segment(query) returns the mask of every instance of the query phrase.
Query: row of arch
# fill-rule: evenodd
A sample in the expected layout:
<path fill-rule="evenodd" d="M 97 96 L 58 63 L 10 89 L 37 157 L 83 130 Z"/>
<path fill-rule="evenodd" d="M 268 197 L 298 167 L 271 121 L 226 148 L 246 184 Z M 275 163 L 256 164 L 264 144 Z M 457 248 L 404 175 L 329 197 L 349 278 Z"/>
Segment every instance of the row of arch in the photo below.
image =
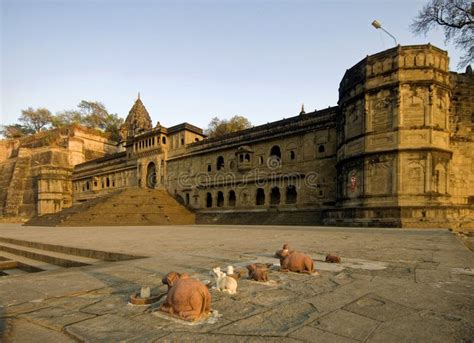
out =
<path fill-rule="evenodd" d="M 281 163 L 282 155 L 280 146 L 276 145 L 271 148 L 270 153 L 270 158 L 276 159 L 276 160 Z M 251 161 L 250 153 L 245 152 L 238 155 L 238 162 L 242 164 L 243 163 L 250 163 Z M 225 161 L 224 157 L 220 155 L 216 160 L 216 170 L 219 171 L 224 169 L 225 165 Z M 289 150 L 289 160 L 292 161 L 296 160 L 296 154 L 295 150 Z M 325 144 L 319 144 L 317 148 L 320 155 L 325 152 Z M 263 156 L 259 156 L 259 164 L 263 164 L 264 160 Z M 208 173 L 212 171 L 212 165 L 208 164 L 207 169 Z M 234 165 L 232 160 L 230 166 L 232 170 Z"/>
<path fill-rule="evenodd" d="M 297 201 L 297 191 L 295 186 L 290 185 L 286 187 L 285 194 L 285 204 L 295 204 Z M 281 204 L 282 198 L 280 188 L 276 186 L 270 189 L 270 205 L 277 205 Z M 265 203 L 266 196 L 264 188 L 257 188 L 255 195 L 255 205 L 261 206 L 266 204 Z M 230 190 L 227 195 L 227 206 L 231 207 L 235 207 L 237 202 L 236 194 L 234 190 Z M 223 191 L 218 191 L 217 194 L 215 203 L 216 207 L 224 207 L 225 197 Z M 207 192 L 206 197 L 206 208 L 212 208 L 214 204 L 213 196 L 211 192 Z"/>

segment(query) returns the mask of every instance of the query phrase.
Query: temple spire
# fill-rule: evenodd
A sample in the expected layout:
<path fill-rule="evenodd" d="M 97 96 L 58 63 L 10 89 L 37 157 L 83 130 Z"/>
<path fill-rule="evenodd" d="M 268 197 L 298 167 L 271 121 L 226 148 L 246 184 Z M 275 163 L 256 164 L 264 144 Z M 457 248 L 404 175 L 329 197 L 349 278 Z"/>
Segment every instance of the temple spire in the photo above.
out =
<path fill-rule="evenodd" d="M 304 105 L 304 103 L 303 103 L 301 108 L 300 115 L 301 115 L 305 114 Z"/>
<path fill-rule="evenodd" d="M 138 100 L 140 100 L 140 92 L 138 92 Z"/>

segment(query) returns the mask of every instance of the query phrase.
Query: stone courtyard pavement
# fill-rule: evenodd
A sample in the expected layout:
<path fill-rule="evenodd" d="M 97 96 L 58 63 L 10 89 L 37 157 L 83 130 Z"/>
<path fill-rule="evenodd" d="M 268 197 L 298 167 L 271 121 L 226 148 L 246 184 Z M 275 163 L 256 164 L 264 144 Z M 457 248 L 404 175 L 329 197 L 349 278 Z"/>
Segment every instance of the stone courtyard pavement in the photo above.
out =
<path fill-rule="evenodd" d="M 17 224 L 0 224 L 0 237 L 144 256 L 148 258 L 117 262 L 101 262 L 87 266 L 0 277 L 0 342 L 73 342 L 77 341 L 100 342 L 196 342 L 293 342 L 300 341 L 323 342 L 453 342 L 472 341 L 474 337 L 474 255 L 448 230 L 419 230 L 262 226 L 196 226 L 59 228 L 23 227 Z M 278 263 L 272 256 L 286 242 L 313 257 L 320 276 L 270 271 L 271 284 L 263 285 L 241 278 L 237 295 L 230 295 L 211 290 L 213 310 L 220 314 L 216 322 L 199 325 L 190 325 L 156 315 L 156 307 L 138 307 L 127 304 L 128 297 L 145 285 L 151 286 L 154 293 L 164 291 L 160 279 L 169 271 L 187 272 L 202 280 L 208 279 L 211 267 L 233 265 L 237 268 L 248 264 L 252 261 Z M 342 255 L 343 263 L 339 265 L 320 262 L 326 253 Z"/>

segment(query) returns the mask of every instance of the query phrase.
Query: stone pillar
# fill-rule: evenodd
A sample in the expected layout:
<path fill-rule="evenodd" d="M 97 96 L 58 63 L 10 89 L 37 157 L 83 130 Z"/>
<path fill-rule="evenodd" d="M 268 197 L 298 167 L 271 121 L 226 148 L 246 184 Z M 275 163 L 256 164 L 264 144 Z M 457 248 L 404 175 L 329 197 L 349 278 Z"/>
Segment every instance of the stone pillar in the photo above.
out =
<path fill-rule="evenodd" d="M 431 185 L 432 175 L 432 171 L 431 173 L 432 168 L 431 163 L 432 165 L 432 159 L 431 152 L 427 152 L 426 158 L 425 175 L 425 193 L 431 191 Z"/>

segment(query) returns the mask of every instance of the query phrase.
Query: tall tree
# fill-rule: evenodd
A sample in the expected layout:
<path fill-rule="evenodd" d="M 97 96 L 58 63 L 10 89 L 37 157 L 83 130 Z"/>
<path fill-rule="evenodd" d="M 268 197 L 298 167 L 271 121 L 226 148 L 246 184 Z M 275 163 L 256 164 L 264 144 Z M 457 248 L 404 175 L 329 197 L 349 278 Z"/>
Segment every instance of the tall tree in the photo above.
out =
<path fill-rule="evenodd" d="M 220 119 L 217 117 L 212 118 L 205 132 L 209 137 L 216 137 L 221 136 L 225 134 L 242 130 L 252 127 L 251 122 L 246 118 L 242 116 L 236 115 L 231 118 L 227 120 L 228 119 Z"/>
<path fill-rule="evenodd" d="M 6 138 L 9 139 L 15 139 L 35 133 L 35 131 L 31 129 L 29 129 L 22 125 L 18 124 L 15 124 L 11 125 L 5 125 L 1 126 L 0 130 L 0 134 Z"/>
<path fill-rule="evenodd" d="M 425 4 L 411 24 L 412 31 L 416 34 L 425 34 L 436 26 L 441 26 L 444 32 L 446 42 L 452 41 L 457 49 L 464 50 L 464 54 L 461 58 L 458 64 L 459 69 L 473 62 L 474 58 L 474 24 L 473 20 L 474 12 L 474 3 L 469 0 L 431 0 Z"/>
<path fill-rule="evenodd" d="M 47 128 L 47 126 L 51 124 L 52 114 L 48 109 L 44 108 L 40 108 L 34 109 L 30 107 L 27 109 L 22 111 L 19 121 L 23 123 L 23 125 L 26 129 L 34 131 L 34 133 L 40 132 L 43 129 Z"/>

